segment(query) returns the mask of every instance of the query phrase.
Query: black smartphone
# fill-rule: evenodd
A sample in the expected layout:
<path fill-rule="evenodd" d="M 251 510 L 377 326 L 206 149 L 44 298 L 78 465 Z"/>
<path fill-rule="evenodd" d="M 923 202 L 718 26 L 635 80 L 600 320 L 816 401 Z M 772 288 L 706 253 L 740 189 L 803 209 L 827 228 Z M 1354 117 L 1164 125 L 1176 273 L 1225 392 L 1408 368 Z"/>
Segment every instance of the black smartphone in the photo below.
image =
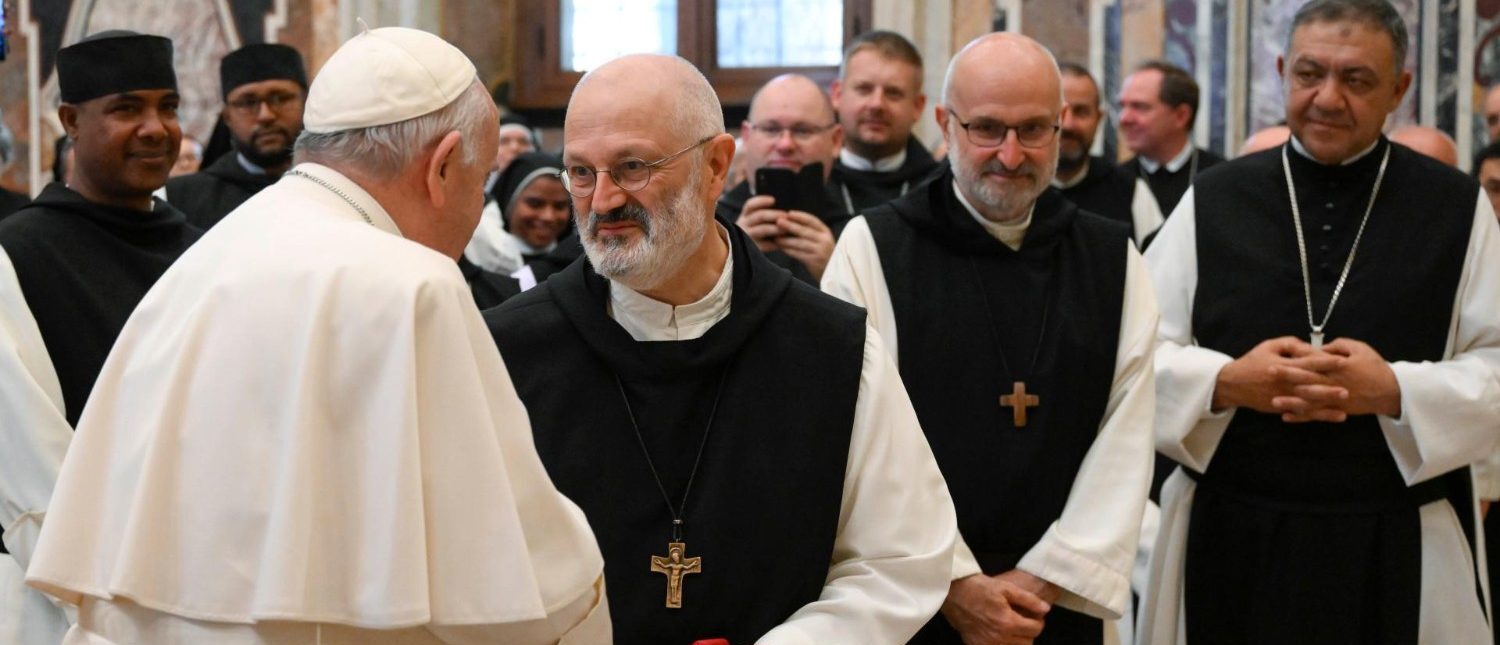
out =
<path fill-rule="evenodd" d="M 786 168 L 764 167 L 755 170 L 755 194 L 772 196 L 775 201 L 775 208 L 783 210 L 797 210 L 818 215 L 823 202 L 823 163 L 812 163 L 795 172 Z"/>

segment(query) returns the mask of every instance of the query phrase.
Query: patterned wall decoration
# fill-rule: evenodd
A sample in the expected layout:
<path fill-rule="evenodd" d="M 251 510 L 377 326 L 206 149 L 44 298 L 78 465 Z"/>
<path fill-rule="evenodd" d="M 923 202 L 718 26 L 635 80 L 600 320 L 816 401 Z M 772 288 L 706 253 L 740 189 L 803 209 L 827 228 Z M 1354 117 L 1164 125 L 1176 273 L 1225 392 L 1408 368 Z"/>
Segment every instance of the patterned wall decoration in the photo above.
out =
<path fill-rule="evenodd" d="M 1473 54 L 1473 78 L 1463 84 L 1470 92 L 1473 118 L 1469 122 L 1475 151 L 1488 140 L 1483 111 L 1484 89 L 1500 83 L 1500 0 L 1475 0 L 1475 20 L 1473 28 L 1475 50 Z"/>

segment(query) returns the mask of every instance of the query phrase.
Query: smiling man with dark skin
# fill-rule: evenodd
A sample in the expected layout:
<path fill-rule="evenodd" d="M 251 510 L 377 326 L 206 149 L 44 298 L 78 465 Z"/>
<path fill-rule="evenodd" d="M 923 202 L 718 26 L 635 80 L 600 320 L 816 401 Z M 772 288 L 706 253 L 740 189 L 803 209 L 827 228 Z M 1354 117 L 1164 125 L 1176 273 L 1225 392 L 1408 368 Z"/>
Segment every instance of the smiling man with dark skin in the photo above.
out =
<path fill-rule="evenodd" d="M 199 172 L 170 180 L 166 186 L 166 199 L 187 215 L 193 224 L 207 230 L 256 193 L 275 182 L 291 165 L 293 144 L 303 128 L 303 107 L 307 89 L 305 66 L 299 53 L 289 46 L 277 44 L 252 44 L 231 52 L 221 61 L 220 72 L 224 103 L 222 118 L 230 132 L 234 154 L 225 154 Z"/>
<path fill-rule="evenodd" d="M 1196 181 L 1147 253 L 1162 313 L 1157 352 L 1157 449 L 1180 463 L 1162 491 L 1162 519 L 1142 621 L 1142 641 L 1156 644 L 1489 643 L 1493 635 L 1479 596 L 1472 552 L 1475 509 L 1469 465 L 1492 452 L 1500 399 L 1500 235 L 1490 203 L 1472 178 L 1381 136 L 1382 126 L 1410 87 L 1405 23 L 1385 0 L 1316 0 L 1296 12 L 1280 67 L 1291 141 L 1205 171 Z"/>
<path fill-rule="evenodd" d="M 124 323 L 149 288 L 201 232 L 187 223 L 183 214 L 151 196 L 166 180 L 177 155 L 181 136 L 177 118 L 179 100 L 170 39 L 121 31 L 99 32 L 58 52 L 57 71 L 62 103 L 57 112 L 75 151 L 69 183 L 50 183 L 31 204 L 0 222 L 0 301 L 7 321 L 0 321 L 0 336 L 18 328 L 43 342 L 41 355 L 23 356 L 31 371 L 0 368 L 0 423 L 7 447 L 0 467 L 10 474 L 0 489 L 0 526 L 5 526 L 4 546 L 19 567 L 27 568 L 62 458 L 96 378 Z M 60 610 L 32 592 L 6 588 L 3 596 L 25 604 L 19 642 L 60 642 L 67 623 Z M 0 606 L 8 617 L 23 610 Z M 21 583 L 4 580 L 5 587 Z"/>

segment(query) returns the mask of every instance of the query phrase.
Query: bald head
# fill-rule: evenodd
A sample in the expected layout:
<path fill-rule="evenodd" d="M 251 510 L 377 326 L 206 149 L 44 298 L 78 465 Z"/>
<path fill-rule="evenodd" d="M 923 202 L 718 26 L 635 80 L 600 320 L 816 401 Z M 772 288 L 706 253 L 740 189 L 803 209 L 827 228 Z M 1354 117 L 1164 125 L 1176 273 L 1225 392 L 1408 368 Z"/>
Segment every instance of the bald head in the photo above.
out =
<path fill-rule="evenodd" d="M 796 171 L 809 164 L 822 163 L 825 181 L 832 170 L 834 158 L 843 142 L 843 131 L 827 95 L 814 81 L 802 75 L 788 74 L 774 78 L 759 89 L 752 100 L 747 121 L 741 127 L 742 150 L 746 173 L 752 177 L 757 169 L 768 166 L 784 168 Z"/>
<path fill-rule="evenodd" d="M 722 108 L 715 92 L 702 73 L 681 57 L 650 54 L 636 54 L 615 59 L 585 74 L 576 86 L 569 102 L 565 122 L 565 132 L 576 123 L 591 124 L 602 115 L 606 115 L 618 127 L 649 127 L 656 129 L 665 124 L 678 142 L 690 143 L 704 137 L 723 132 Z M 671 110 L 669 118 L 663 119 L 662 110 Z"/>
<path fill-rule="evenodd" d="M 1412 125 L 1396 129 L 1388 135 L 1389 139 L 1455 168 L 1458 164 L 1458 155 L 1456 143 L 1445 132 L 1428 126 Z"/>
<path fill-rule="evenodd" d="M 1246 139 L 1239 150 L 1239 156 L 1244 156 L 1277 147 L 1287 142 L 1290 136 L 1290 129 L 1285 125 L 1273 125 L 1259 130 Z"/>
<path fill-rule="evenodd" d="M 951 61 L 945 76 L 942 95 L 945 103 L 952 103 L 958 90 L 980 86 L 993 87 L 997 84 L 1010 87 L 1038 85 L 1041 90 L 1050 89 L 1061 105 L 1061 83 L 1059 66 L 1051 52 L 1031 38 L 1010 32 L 1001 32 L 984 35 L 973 40 L 957 53 Z"/>
<path fill-rule="evenodd" d="M 986 220 L 1011 223 L 1025 216 L 1056 174 L 1059 155 L 1058 129 L 1066 111 L 1058 65 L 1050 52 L 1032 39 L 1010 32 L 984 35 L 965 46 L 951 61 L 944 83 L 944 103 L 935 114 L 949 149 L 948 157 L 959 190 Z"/>

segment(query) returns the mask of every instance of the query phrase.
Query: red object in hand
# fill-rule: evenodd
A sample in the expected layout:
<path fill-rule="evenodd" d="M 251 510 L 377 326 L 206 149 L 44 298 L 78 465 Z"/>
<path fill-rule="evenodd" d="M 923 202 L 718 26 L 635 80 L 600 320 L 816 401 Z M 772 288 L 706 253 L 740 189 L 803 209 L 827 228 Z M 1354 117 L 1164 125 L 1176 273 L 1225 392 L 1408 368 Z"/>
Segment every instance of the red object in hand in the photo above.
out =
<path fill-rule="evenodd" d="M 726 639 L 705 639 L 695 641 L 692 645 L 730 645 L 730 642 Z"/>

